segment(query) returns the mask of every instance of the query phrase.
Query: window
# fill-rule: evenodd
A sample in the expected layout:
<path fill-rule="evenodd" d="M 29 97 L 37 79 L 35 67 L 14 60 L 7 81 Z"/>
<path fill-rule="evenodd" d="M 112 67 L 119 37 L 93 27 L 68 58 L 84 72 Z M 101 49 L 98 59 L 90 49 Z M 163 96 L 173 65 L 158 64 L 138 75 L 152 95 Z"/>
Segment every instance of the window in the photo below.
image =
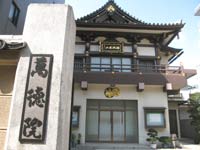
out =
<path fill-rule="evenodd" d="M 83 66 L 83 60 L 84 62 L 83 58 L 79 57 L 75 57 L 74 62 L 74 67 L 75 71 L 82 71 L 84 69 Z"/>
<path fill-rule="evenodd" d="M 104 72 L 109 71 L 110 71 L 111 67 L 110 64 L 111 66 L 111 59 L 108 57 L 102 57 L 101 60 L 101 71 L 106 71 Z"/>
<path fill-rule="evenodd" d="M 145 118 L 145 127 L 148 128 L 164 128 L 165 126 L 165 108 L 150 108 L 152 107 L 146 108 L 145 106 L 144 110 Z"/>
<path fill-rule="evenodd" d="M 9 16 L 8 17 L 15 26 L 17 25 L 19 16 L 20 10 L 14 2 L 12 2 L 9 13 Z"/>
<path fill-rule="evenodd" d="M 100 71 L 100 63 L 101 65 L 100 61 L 100 57 L 92 57 L 91 60 L 91 71 Z"/>
<path fill-rule="evenodd" d="M 122 58 L 122 62 L 123 66 L 122 65 L 123 71 L 124 72 L 131 72 L 131 67 L 132 67 L 131 63 L 131 59 L 129 58 Z"/>
<path fill-rule="evenodd" d="M 112 57 L 91 57 L 91 71 L 101 71 L 105 72 L 109 71 L 108 72 L 112 71 L 119 72 L 131 72 L 131 58 Z"/>
<path fill-rule="evenodd" d="M 79 126 L 79 116 L 80 106 L 73 106 L 72 117 L 72 127 L 74 128 L 78 128 Z"/>
<path fill-rule="evenodd" d="M 122 63 L 120 58 L 112 58 L 112 66 L 113 64 L 112 68 L 113 67 L 115 71 L 120 72 L 121 68 L 121 63 Z"/>

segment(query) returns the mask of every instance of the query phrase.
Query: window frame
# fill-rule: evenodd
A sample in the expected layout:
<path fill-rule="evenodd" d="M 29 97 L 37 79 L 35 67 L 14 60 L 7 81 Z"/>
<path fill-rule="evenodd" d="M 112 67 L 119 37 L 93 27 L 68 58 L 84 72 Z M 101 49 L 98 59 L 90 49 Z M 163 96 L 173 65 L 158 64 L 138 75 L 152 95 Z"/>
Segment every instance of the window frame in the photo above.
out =
<path fill-rule="evenodd" d="M 99 68 L 98 72 L 106 72 L 104 67 L 104 69 L 103 70 L 102 66 L 109 66 L 111 68 L 113 66 L 114 66 L 118 65 L 116 71 L 117 69 L 116 73 L 117 72 L 132 72 L 132 70 L 131 66 L 133 62 L 132 58 L 130 57 L 125 57 L 109 56 L 91 56 L 90 59 L 90 63 L 91 67 L 93 65 L 91 60 L 93 59 L 91 58 L 99 58 L 100 60 Z M 123 64 L 123 59 L 126 58 L 130 59 L 130 68 L 129 68 L 125 65 L 129 65 L 127 64 Z M 106 58 L 110 59 L 110 64 L 104 64 L 102 63 L 102 59 L 103 59 Z M 113 59 L 116 58 L 120 60 L 120 64 L 113 64 Z M 127 71 L 127 68 L 131 70 L 129 71 L 129 70 Z M 94 69 L 90 70 L 93 71 L 93 70 Z M 113 70 L 108 70 L 111 71 Z M 114 70 L 115 71 L 115 67 Z M 124 65 L 126 66 L 123 66 Z"/>
<path fill-rule="evenodd" d="M 72 113 L 71 122 L 72 128 L 79 128 L 80 116 L 80 106 L 73 106 Z M 73 114 L 76 113 L 77 113 L 77 116 L 76 121 L 77 119 L 76 123 L 73 124 Z"/>
<path fill-rule="evenodd" d="M 166 122 L 165 109 L 167 108 L 163 107 L 144 107 L 144 116 L 145 122 L 144 120 L 145 124 L 145 127 L 146 129 L 151 128 L 166 128 Z M 149 114 L 150 113 L 158 113 L 162 114 L 163 118 L 163 125 L 148 125 L 147 120 L 147 114 Z"/>

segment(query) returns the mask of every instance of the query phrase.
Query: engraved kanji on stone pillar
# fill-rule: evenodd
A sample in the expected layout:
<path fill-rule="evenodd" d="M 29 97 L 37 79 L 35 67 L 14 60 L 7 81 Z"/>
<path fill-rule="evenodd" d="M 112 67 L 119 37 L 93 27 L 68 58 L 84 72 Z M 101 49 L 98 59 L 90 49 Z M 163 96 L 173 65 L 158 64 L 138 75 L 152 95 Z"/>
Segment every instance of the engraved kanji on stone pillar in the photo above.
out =
<path fill-rule="evenodd" d="M 45 141 L 46 123 L 47 117 L 50 89 L 51 75 L 52 71 L 53 57 L 52 55 L 37 54 L 33 54 L 30 58 L 29 69 L 28 73 L 26 86 L 24 100 L 22 116 L 21 123 L 19 139 L 19 141 L 23 143 L 27 142 L 36 142 L 41 143 Z"/>

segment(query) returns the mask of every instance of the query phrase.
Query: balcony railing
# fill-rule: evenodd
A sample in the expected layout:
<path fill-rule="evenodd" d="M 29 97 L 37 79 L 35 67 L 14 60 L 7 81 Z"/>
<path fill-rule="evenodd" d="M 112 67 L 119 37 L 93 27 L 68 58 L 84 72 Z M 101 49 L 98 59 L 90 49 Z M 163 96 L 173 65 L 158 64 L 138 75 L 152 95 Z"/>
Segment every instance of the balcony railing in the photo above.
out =
<path fill-rule="evenodd" d="M 74 71 L 77 72 L 130 72 L 147 73 L 158 73 L 175 74 L 179 74 L 183 72 L 183 71 L 182 67 L 178 66 L 159 65 L 142 65 L 130 64 L 132 65 L 124 64 L 95 64 L 85 63 L 75 62 L 74 65 Z"/>
<path fill-rule="evenodd" d="M 179 94 L 172 95 L 168 95 L 168 100 L 173 101 L 183 101 L 184 98 L 183 97 L 182 93 L 177 93 Z"/>

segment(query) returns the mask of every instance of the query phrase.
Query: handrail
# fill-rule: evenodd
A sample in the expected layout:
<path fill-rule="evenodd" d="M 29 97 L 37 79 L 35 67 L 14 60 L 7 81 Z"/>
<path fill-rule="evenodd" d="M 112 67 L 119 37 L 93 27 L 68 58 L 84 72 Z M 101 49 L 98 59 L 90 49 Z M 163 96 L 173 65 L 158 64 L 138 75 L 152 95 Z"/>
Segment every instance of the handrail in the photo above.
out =
<path fill-rule="evenodd" d="M 168 95 L 168 98 L 183 98 L 183 94 L 181 93 L 177 93 L 179 94 Z"/>
<path fill-rule="evenodd" d="M 177 93 L 179 94 L 169 95 L 168 96 L 168 100 L 177 100 L 181 101 L 185 98 L 183 98 L 183 94 L 181 93 Z"/>
<path fill-rule="evenodd" d="M 74 71 L 77 72 L 81 72 L 85 71 L 90 72 L 126 72 L 142 72 L 140 73 L 147 72 L 154 72 L 170 74 L 179 74 L 183 72 L 183 68 L 181 66 L 177 66 L 161 65 L 148 65 L 128 64 L 96 64 L 75 62 L 74 65 Z"/>

